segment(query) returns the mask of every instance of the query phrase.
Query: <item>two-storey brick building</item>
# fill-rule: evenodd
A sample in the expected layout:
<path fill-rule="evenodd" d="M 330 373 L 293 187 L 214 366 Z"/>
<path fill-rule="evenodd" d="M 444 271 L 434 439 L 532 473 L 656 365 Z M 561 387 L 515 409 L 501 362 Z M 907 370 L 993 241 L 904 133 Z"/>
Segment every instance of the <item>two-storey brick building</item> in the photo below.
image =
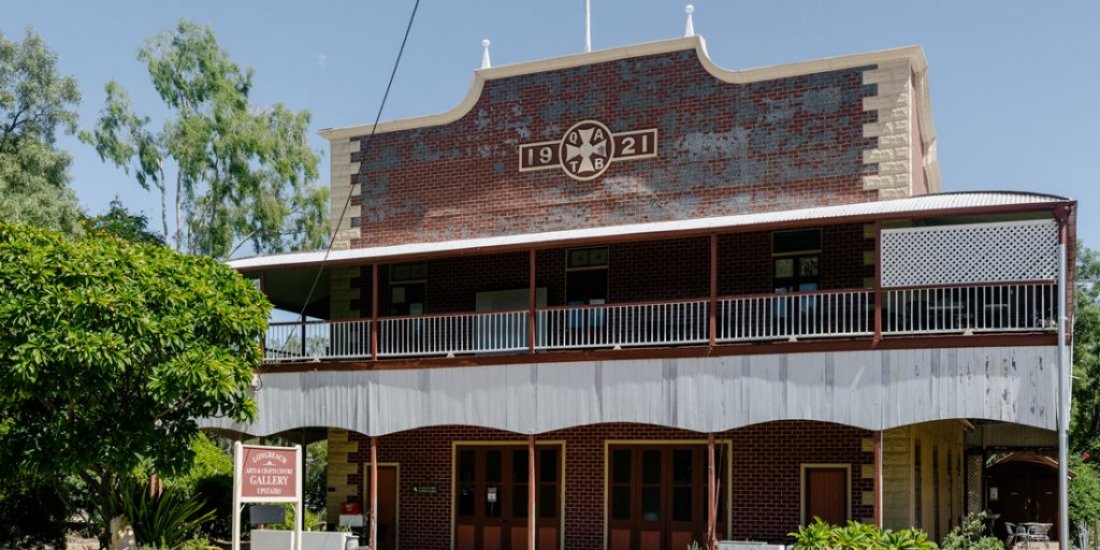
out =
<path fill-rule="evenodd" d="M 923 527 L 938 538 L 966 512 L 987 507 L 983 460 L 991 450 L 1056 447 L 1059 342 L 1060 246 L 1072 242 L 1075 202 L 1059 197 L 1022 193 L 941 193 L 923 52 L 917 46 L 736 72 L 719 68 L 708 58 L 702 39 L 692 37 L 477 71 L 467 99 L 445 114 L 321 132 L 331 143 L 333 218 L 339 229 L 335 250 L 250 258 L 230 263 L 259 283 L 277 307 L 309 317 L 269 328 L 255 423 L 217 426 L 230 432 L 329 441 L 329 517 L 334 522 L 341 501 L 377 502 L 379 549 L 525 548 L 612 549 L 682 548 L 713 530 L 718 538 L 777 541 L 814 516 Z"/>

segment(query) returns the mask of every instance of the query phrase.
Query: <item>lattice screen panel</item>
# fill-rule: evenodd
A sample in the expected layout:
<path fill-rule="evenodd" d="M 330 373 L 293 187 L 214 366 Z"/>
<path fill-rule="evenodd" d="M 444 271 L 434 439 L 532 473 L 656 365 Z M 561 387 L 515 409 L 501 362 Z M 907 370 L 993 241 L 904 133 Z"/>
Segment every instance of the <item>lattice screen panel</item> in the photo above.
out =
<path fill-rule="evenodd" d="M 965 490 L 966 498 L 966 513 L 973 513 L 983 511 L 983 489 L 982 485 L 983 465 L 983 456 L 980 454 L 968 454 L 966 458 L 966 486 Z"/>
<path fill-rule="evenodd" d="M 1052 280 L 1057 276 L 1058 227 L 1055 220 L 1026 221 L 892 229 L 882 230 L 882 287 L 898 287 L 976 283 Z"/>

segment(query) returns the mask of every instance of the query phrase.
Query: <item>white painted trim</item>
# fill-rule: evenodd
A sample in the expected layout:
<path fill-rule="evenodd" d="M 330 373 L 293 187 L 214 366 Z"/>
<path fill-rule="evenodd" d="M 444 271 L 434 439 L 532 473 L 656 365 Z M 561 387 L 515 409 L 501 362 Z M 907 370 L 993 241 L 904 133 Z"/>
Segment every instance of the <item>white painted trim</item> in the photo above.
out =
<path fill-rule="evenodd" d="M 704 39 L 700 35 L 681 38 L 647 43 L 555 58 L 494 67 L 475 71 L 472 85 L 466 96 L 455 108 L 443 113 L 379 123 L 374 130 L 375 134 L 448 124 L 458 120 L 470 112 L 479 99 L 486 81 L 542 72 L 564 69 L 637 57 L 694 49 L 703 68 L 718 80 L 733 84 L 742 84 L 883 63 L 891 61 L 907 60 L 916 74 L 926 75 L 927 63 L 922 46 L 911 46 L 742 70 L 731 70 L 722 68 L 712 61 L 707 53 Z M 350 126 L 319 130 L 319 135 L 333 142 L 371 134 L 372 124 L 361 124 Z M 928 136 L 925 141 L 934 140 L 935 132 L 931 124 L 931 114 L 926 85 L 917 99 Z"/>
<path fill-rule="evenodd" d="M 806 494 L 806 474 L 808 470 L 817 469 L 846 469 L 846 514 L 848 519 L 854 519 L 852 516 L 852 472 L 850 463 L 800 463 L 799 482 L 800 486 L 799 497 L 799 524 L 803 525 L 805 520 L 806 508 L 805 498 Z"/>

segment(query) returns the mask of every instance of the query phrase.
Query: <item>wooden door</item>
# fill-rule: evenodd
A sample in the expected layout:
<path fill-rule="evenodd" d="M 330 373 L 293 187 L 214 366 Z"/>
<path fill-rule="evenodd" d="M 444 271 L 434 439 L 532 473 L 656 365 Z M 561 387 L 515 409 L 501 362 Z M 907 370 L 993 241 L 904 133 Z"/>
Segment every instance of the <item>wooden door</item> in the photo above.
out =
<path fill-rule="evenodd" d="M 398 470 L 395 465 L 378 465 L 378 550 L 397 550 L 398 519 Z M 367 521 L 369 521 L 370 497 L 369 493 L 371 469 L 370 464 L 363 464 L 364 500 L 362 508 L 366 514 Z M 365 527 L 364 531 L 369 537 L 369 524 Z"/>
<path fill-rule="evenodd" d="M 456 458 L 455 531 L 455 549 L 460 550 L 527 550 L 529 477 L 528 448 L 516 446 L 478 447 L 459 447 Z M 536 449 L 536 540 L 538 549 L 552 550 L 559 547 L 560 461 L 560 448 L 541 446 Z"/>
<path fill-rule="evenodd" d="M 805 473 L 804 515 L 802 523 L 807 524 L 813 522 L 816 517 L 835 525 L 844 525 L 848 519 L 848 470 L 844 468 L 806 468 Z"/>
<path fill-rule="evenodd" d="M 695 540 L 705 540 L 707 503 L 706 494 L 706 446 L 671 446 L 649 447 L 636 447 L 610 447 L 608 485 L 609 508 L 608 513 L 609 532 L 608 543 L 611 550 L 663 550 L 669 548 L 686 548 Z M 719 511 L 725 504 L 719 500 Z"/>

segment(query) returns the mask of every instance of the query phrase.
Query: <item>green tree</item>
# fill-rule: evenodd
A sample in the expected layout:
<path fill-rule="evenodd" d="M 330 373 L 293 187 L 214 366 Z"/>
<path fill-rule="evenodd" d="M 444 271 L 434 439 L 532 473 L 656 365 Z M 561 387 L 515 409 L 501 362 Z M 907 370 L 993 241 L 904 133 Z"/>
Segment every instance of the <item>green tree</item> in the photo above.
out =
<path fill-rule="evenodd" d="M 294 112 L 281 104 L 261 108 L 248 101 L 253 82 L 252 71 L 234 64 L 208 27 L 184 20 L 173 30 L 156 34 L 141 49 L 138 57 L 146 65 L 154 88 L 171 113 L 159 132 L 152 129 L 151 118 L 135 113 L 125 89 L 113 81 L 106 84 L 107 101 L 93 130 L 80 133 L 83 140 L 94 145 L 101 158 L 134 173 L 140 186 L 160 192 L 163 232 L 168 242 L 168 177 L 175 177 L 172 191 L 176 231 L 173 241 L 177 250 L 225 258 L 247 243 L 258 253 L 320 247 L 326 237 L 328 189 L 314 185 L 319 155 L 309 147 L 306 137 L 310 116 L 307 111 Z"/>
<path fill-rule="evenodd" d="M 107 511 L 119 481 L 142 469 L 168 475 L 184 472 L 192 463 L 191 443 L 198 432 L 195 418 L 219 416 L 245 421 L 253 417 L 256 407 L 249 395 L 252 371 L 262 360 L 259 344 L 270 305 L 258 290 L 233 270 L 209 258 L 181 255 L 164 246 L 134 244 L 104 233 L 90 233 L 79 240 L 30 226 L 0 224 L 0 463 L 6 464 L 0 476 L 24 481 L 27 487 L 78 476 L 93 496 L 92 505 Z"/>
<path fill-rule="evenodd" d="M 321 440 L 310 444 L 305 448 L 307 465 L 306 470 L 306 478 L 304 482 L 304 496 L 305 506 L 312 511 L 320 513 L 325 512 L 327 501 L 327 486 L 328 440 Z"/>
<path fill-rule="evenodd" d="M 58 129 L 71 133 L 76 130 L 77 114 L 74 108 L 81 98 L 75 78 L 58 75 L 56 56 L 35 32 L 28 30 L 24 39 L 18 43 L 7 40 L 0 31 L 0 221 L 27 223 L 72 233 L 79 231 L 80 211 L 74 194 L 68 186 L 71 157 L 54 146 Z"/>
<path fill-rule="evenodd" d="M 1074 529 L 1082 522 L 1092 527 L 1100 523 L 1100 475 L 1095 466 L 1077 455 L 1072 455 L 1070 461 L 1070 469 L 1077 475 L 1069 481 L 1069 512 L 1071 525 Z"/>
<path fill-rule="evenodd" d="M 1100 444 L 1100 283 L 1100 254 L 1081 243 L 1077 248 L 1075 278 L 1076 282 L 1073 325 L 1074 334 L 1073 347 L 1073 409 L 1071 417 L 1070 440 L 1071 449 L 1076 453 L 1088 451 L 1099 456 Z"/>
<path fill-rule="evenodd" d="M 85 218 L 84 223 L 85 230 L 90 231 L 107 233 L 131 242 L 145 244 L 164 244 L 162 238 L 158 235 L 149 231 L 147 217 L 141 214 L 131 213 L 117 197 L 111 201 L 108 211 L 99 215 Z"/>

